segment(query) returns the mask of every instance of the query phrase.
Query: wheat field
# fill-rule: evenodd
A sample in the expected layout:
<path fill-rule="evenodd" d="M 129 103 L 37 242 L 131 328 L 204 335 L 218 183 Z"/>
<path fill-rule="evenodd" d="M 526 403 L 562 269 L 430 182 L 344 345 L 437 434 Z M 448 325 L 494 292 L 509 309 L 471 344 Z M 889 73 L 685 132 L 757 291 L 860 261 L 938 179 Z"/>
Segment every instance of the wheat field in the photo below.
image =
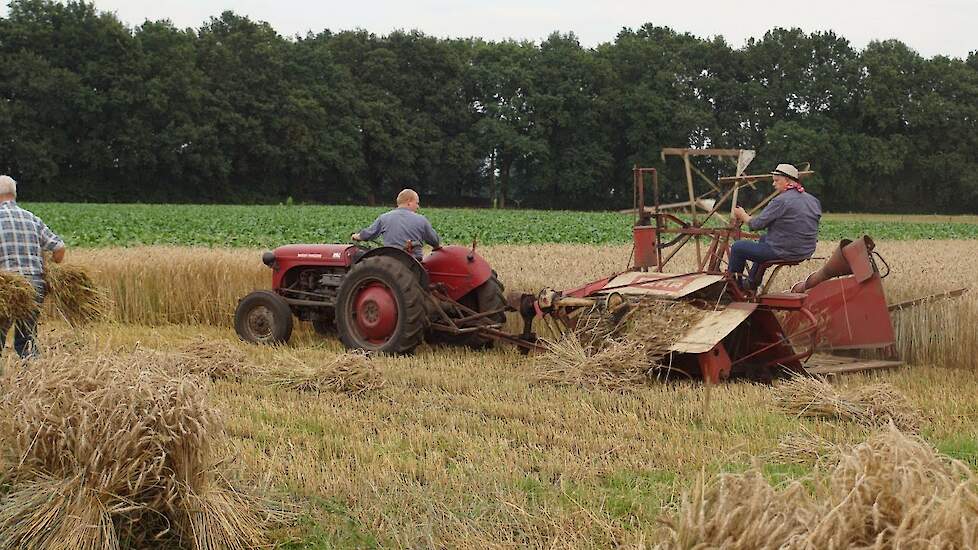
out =
<path fill-rule="evenodd" d="M 800 416 L 784 408 L 771 387 L 738 382 L 712 387 L 686 383 L 607 390 L 545 384 L 534 374 L 532 361 L 507 347 L 484 352 L 423 346 L 413 356 L 369 358 L 370 384 L 358 392 L 330 391 L 328 385 L 294 384 L 345 359 L 339 342 L 302 327 L 285 347 L 256 347 L 238 342 L 229 324 L 238 297 L 269 284 L 270 272 L 259 261 L 260 251 L 154 247 L 71 251 L 69 262 L 91 269 L 115 302 L 114 319 L 77 332 L 55 319 L 41 324 L 42 353 L 123 354 L 142 349 L 194 354 L 207 341 L 221 348 L 221 355 L 249 365 L 207 384 L 209 397 L 224 414 L 226 434 L 218 448 L 239 485 L 263 488 L 270 498 L 295 504 L 301 520 L 270 533 L 285 548 L 651 548 L 666 540 L 662 521 L 676 511 L 697 478 L 756 469 L 775 486 L 808 475 L 813 468 L 801 458 L 865 440 L 875 428 L 848 419 Z M 926 443 L 978 470 L 978 384 L 975 374 L 977 301 L 974 293 L 896 315 L 900 351 L 915 365 L 891 371 L 848 376 L 833 382 L 840 392 L 886 384 L 918 412 L 919 433 Z M 494 246 L 481 249 L 509 289 L 529 291 L 546 286 L 571 287 L 625 268 L 628 247 L 550 246 Z M 890 302 L 975 284 L 967 259 L 971 242 L 879 243 L 878 248 L 894 270 L 884 282 Z M 781 274 L 774 287 L 786 287 L 818 266 L 817 261 Z M 197 363 L 210 372 L 214 357 L 204 354 Z M 820 243 L 817 256 L 829 255 L 833 243 Z M 693 257 L 687 253 L 676 267 L 688 266 Z"/>

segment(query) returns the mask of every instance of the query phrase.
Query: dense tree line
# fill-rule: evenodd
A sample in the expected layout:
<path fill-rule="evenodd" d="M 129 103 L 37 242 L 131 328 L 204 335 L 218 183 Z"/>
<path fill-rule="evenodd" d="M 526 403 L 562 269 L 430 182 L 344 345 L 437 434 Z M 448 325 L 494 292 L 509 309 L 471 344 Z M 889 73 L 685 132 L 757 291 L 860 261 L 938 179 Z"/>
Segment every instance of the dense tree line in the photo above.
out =
<path fill-rule="evenodd" d="M 418 32 L 395 32 L 383 37 L 363 31 L 324 32 L 285 38 L 268 25 L 227 11 L 195 31 L 156 20 L 132 29 L 88 3 L 13 0 L 0 26 L 0 170 L 21 180 L 24 199 L 52 201 L 277 202 L 289 197 L 308 202 L 385 203 L 404 185 L 421 190 L 426 204 L 469 204 L 553 208 L 623 208 L 631 205 L 631 168 L 635 163 L 663 168 L 665 181 L 680 182 L 681 163 L 660 161 L 661 147 L 720 147 L 757 149 L 753 171 L 767 170 L 777 162 L 811 162 L 819 175 L 806 183 L 830 210 L 963 212 L 978 210 L 978 52 L 964 60 L 939 56 L 927 60 L 897 40 L 874 42 L 861 51 L 831 32 L 807 34 L 797 29 L 775 29 L 737 49 L 718 38 L 707 40 L 650 24 L 621 31 L 614 40 L 588 50 L 572 34 L 555 33 L 542 43 L 433 38 Z M 730 173 L 730 167 L 705 164 L 706 171 Z"/>

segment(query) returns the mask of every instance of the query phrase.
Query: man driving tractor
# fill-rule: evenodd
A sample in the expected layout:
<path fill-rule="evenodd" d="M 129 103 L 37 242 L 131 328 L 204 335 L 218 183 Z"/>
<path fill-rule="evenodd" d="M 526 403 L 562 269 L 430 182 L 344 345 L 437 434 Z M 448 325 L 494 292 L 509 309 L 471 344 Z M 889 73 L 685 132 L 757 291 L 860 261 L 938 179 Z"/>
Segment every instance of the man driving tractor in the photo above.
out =
<path fill-rule="evenodd" d="M 773 172 L 773 187 L 778 193 L 758 216 L 752 216 L 739 206 L 733 212 L 738 221 L 747 224 L 750 230 L 767 229 L 767 233 L 758 241 L 738 240 L 730 248 L 728 271 L 740 277 L 747 260 L 753 261 L 748 277 L 743 286 L 751 290 L 758 286 L 763 273 L 758 273 L 761 263 L 777 260 L 804 260 L 810 258 L 816 248 L 821 210 L 820 201 L 806 191 L 800 182 L 797 168 L 789 164 L 779 164 Z"/>
<path fill-rule="evenodd" d="M 397 208 L 381 215 L 368 227 L 350 236 L 353 241 L 370 241 L 381 235 L 386 246 L 398 246 L 411 254 L 419 261 L 423 258 L 423 244 L 428 244 L 436 249 L 440 247 L 440 239 L 430 222 L 422 215 L 416 213 L 419 207 L 419 195 L 413 189 L 404 189 L 397 196 L 396 200 Z"/>

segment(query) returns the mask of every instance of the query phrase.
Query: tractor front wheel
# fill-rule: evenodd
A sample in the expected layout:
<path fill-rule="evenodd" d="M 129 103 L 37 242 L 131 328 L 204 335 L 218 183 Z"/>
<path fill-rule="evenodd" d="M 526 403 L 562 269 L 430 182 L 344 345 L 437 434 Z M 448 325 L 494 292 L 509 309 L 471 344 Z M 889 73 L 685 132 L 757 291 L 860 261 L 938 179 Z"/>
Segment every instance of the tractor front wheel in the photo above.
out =
<path fill-rule="evenodd" d="M 293 329 L 293 314 L 287 302 L 279 295 L 271 291 L 263 290 L 253 292 L 241 299 L 235 311 L 234 320 L 235 329 L 240 338 L 246 342 L 262 344 L 276 344 L 288 342 Z"/>
<path fill-rule="evenodd" d="M 394 354 L 410 353 L 423 339 L 427 319 L 424 304 L 425 295 L 418 278 L 410 268 L 400 261 L 389 257 L 378 256 L 361 260 L 345 277 L 339 291 L 335 313 L 336 325 L 342 341 L 347 348 Z"/>

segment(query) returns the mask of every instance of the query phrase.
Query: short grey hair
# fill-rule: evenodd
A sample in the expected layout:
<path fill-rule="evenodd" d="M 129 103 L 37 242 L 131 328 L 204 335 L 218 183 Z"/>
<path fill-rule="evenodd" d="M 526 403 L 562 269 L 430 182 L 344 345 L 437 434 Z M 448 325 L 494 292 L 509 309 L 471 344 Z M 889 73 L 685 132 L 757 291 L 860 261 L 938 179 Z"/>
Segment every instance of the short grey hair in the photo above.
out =
<path fill-rule="evenodd" d="M 13 195 L 15 198 L 17 194 L 17 182 L 11 177 L 7 175 L 0 175 L 0 195 Z"/>

